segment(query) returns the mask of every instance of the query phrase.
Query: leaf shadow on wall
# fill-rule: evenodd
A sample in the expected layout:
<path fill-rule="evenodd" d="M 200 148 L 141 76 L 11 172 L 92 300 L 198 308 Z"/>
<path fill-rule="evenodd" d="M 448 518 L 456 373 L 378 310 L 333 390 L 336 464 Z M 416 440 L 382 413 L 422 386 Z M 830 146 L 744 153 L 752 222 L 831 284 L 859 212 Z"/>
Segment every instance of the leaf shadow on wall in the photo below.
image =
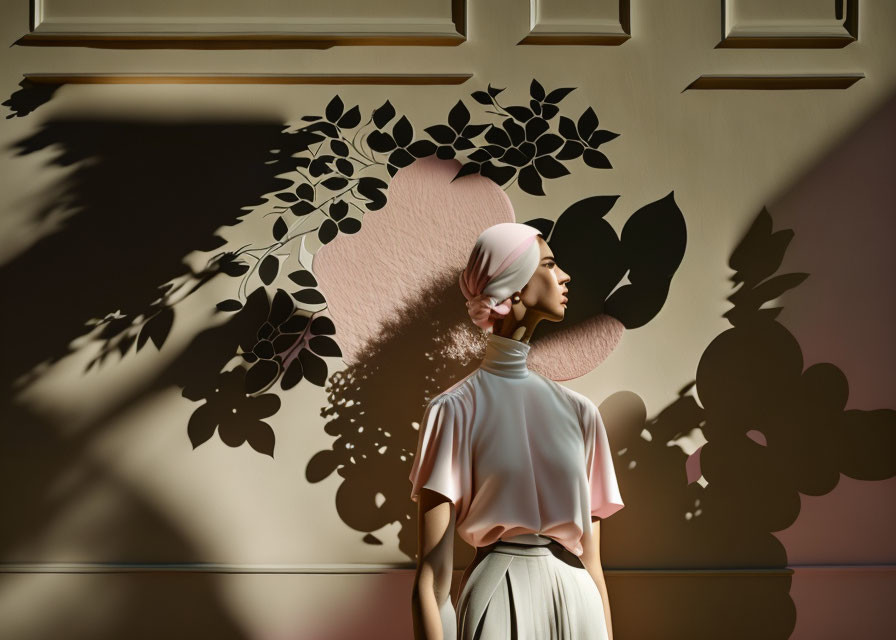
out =
<path fill-rule="evenodd" d="M 51 406 L 38 411 L 16 399 L 18 391 L 50 365 L 70 355 L 74 341 L 86 334 L 85 321 L 114 309 L 124 312 L 121 322 L 108 325 L 109 336 L 122 334 L 159 294 L 159 283 L 192 275 L 183 257 L 196 250 L 211 250 L 224 241 L 214 235 L 218 227 L 239 224 L 243 205 L 256 205 L 260 195 L 283 187 L 282 167 L 271 163 L 270 149 L 281 145 L 281 122 L 232 122 L 164 123 L 73 119 L 52 121 L 14 146 L 20 155 L 49 152 L 49 166 L 69 168 L 32 215 L 38 225 L 63 218 L 55 228 L 0 267 L 5 289 L 3 393 L 0 406 L 4 419 L 0 434 L 0 504 L 7 519 L 0 531 L 0 551 L 5 562 L 102 560 L 170 563 L 204 561 L 209 549 L 155 504 L 155 498 L 89 453 L 124 413 L 160 391 L 213 379 L 233 354 L 232 346 L 254 335 L 269 309 L 262 289 L 250 296 L 249 310 L 195 339 L 147 384 L 117 398 L 88 421 L 69 416 L 79 423 L 76 431 L 58 421 Z M 137 581 L 127 574 L 112 574 L 105 579 L 119 585 L 101 623 L 105 637 L 165 637 L 196 625 L 205 633 L 224 638 L 246 637 L 218 593 L 220 578 L 213 574 L 194 574 L 160 581 L 148 573 Z M 53 540 L 58 528 L 84 540 L 73 548 L 85 555 L 47 558 L 43 540 Z M 67 515 L 87 509 L 102 497 L 106 509 L 87 525 L 75 525 Z M 150 337 L 158 347 L 166 343 L 166 329 Z M 128 355 L 134 339 L 121 342 L 120 356 Z M 167 308 L 173 324 L 174 306 Z M 184 432 L 183 446 L 191 446 Z"/>

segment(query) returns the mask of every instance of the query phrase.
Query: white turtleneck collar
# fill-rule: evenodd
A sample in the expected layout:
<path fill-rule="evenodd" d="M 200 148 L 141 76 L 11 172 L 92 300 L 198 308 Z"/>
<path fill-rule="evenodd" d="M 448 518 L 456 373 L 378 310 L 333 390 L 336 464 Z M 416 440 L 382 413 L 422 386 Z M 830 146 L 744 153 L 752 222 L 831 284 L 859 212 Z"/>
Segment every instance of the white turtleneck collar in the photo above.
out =
<path fill-rule="evenodd" d="M 485 355 L 480 366 L 484 370 L 499 376 L 510 378 L 526 378 L 530 374 L 527 364 L 527 358 L 530 348 L 528 343 L 490 333 L 488 339 Z"/>

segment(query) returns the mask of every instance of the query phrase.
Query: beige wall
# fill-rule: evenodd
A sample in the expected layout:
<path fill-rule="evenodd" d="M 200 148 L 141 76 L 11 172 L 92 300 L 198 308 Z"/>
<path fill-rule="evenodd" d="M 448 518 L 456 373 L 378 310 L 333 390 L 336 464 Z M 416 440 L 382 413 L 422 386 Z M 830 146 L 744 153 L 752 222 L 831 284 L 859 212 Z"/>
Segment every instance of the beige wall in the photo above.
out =
<path fill-rule="evenodd" d="M 592 105 L 605 128 L 622 134 L 605 148 L 615 168 L 596 172 L 579 163 L 571 175 L 548 183 L 546 199 L 508 189 L 518 220 L 556 216 L 572 202 L 596 193 L 621 195 L 608 219 L 618 232 L 632 211 L 673 191 L 687 223 L 687 251 L 660 314 L 643 328 L 629 331 L 603 365 L 567 385 L 590 396 L 614 419 L 613 441 L 637 443 L 644 425 L 675 404 L 714 338 L 729 328 L 730 256 L 764 205 L 779 229 L 794 229 L 794 240 L 779 273 L 809 272 L 810 279 L 782 297 L 781 324 L 798 339 L 806 365 L 831 361 L 849 380 L 850 409 L 895 409 L 892 282 L 894 93 L 896 86 L 896 5 L 888 0 L 858 1 L 858 40 L 840 47 L 719 48 L 724 5 L 749 33 L 839 34 L 823 3 L 801 0 L 782 12 L 770 1 L 738 14 L 739 0 L 535 2 L 545 30 L 564 32 L 553 44 L 516 46 L 531 30 L 528 2 L 466 2 L 466 40 L 457 46 L 339 45 L 328 48 L 204 49 L 14 45 L 0 53 L 0 95 L 13 97 L 0 130 L 0 251 L 4 290 L 4 383 L 3 413 L 0 637 L 134 637 L 134 624 L 148 637 L 341 638 L 411 637 L 409 602 L 415 517 L 404 472 L 371 479 L 401 515 L 375 532 L 376 545 L 346 522 L 346 512 L 363 521 L 359 496 L 337 505 L 338 473 L 314 484 L 305 477 L 312 456 L 333 446 L 320 411 L 329 404 L 326 390 L 304 383 L 280 395 L 281 407 L 268 421 L 277 437 L 275 458 L 224 445 L 217 436 L 194 451 L 185 434 L 196 406 L 180 390 L 235 348 L 226 335 L 196 340 L 225 321 L 213 306 L 234 293 L 235 280 L 218 276 L 178 302 L 164 346 L 117 354 L 85 372 L 100 343 L 88 341 L 86 322 L 120 310 L 134 315 L 158 297 L 157 287 L 205 264 L 214 232 L 228 241 L 220 250 L 271 241 L 264 195 L 276 188 L 264 172 L 265 144 L 304 114 L 318 114 L 335 93 L 367 114 L 387 99 L 419 129 L 443 120 L 456 101 L 492 84 L 519 102 L 534 76 L 548 88 L 577 86 L 564 103 L 575 115 Z M 704 440 L 697 430 L 676 442 L 683 452 L 675 467 L 646 451 L 636 474 L 620 465 L 627 508 L 605 523 L 604 550 L 617 637 L 752 637 L 751 624 L 777 637 L 812 638 L 893 637 L 896 550 L 895 481 L 888 473 L 866 480 L 841 476 L 836 488 L 801 498 L 799 518 L 782 531 L 756 530 L 763 541 L 781 540 L 793 578 L 765 552 L 726 555 L 723 529 L 701 529 L 721 573 L 694 572 L 702 543 L 682 523 L 699 485 L 665 487 L 684 478 L 684 458 Z M 369 74 L 470 74 L 461 84 L 362 84 L 94 83 L 98 74 Z M 806 89 L 687 89 L 698 77 L 718 74 L 749 78 L 770 74 L 862 77 L 847 87 Z M 74 74 L 45 104 L 26 109 L 35 92 L 15 95 L 28 74 Z M 409 18 L 437 39 L 453 32 L 450 3 L 430 2 Z M 28 2 L 6 2 L 0 29 L 9 46 L 29 32 Z M 342 2 L 329 16 L 309 7 L 315 25 L 352 23 L 351 2 Z M 86 3 L 46 1 L 47 15 L 70 16 Z M 808 445 L 790 462 L 796 466 L 817 463 Z M 584 30 L 595 44 L 563 44 Z M 618 18 L 630 5 L 630 40 Z M 122 572 L 107 563 L 137 563 L 140 571 Z M 470 552 L 458 545 L 458 569 Z"/>

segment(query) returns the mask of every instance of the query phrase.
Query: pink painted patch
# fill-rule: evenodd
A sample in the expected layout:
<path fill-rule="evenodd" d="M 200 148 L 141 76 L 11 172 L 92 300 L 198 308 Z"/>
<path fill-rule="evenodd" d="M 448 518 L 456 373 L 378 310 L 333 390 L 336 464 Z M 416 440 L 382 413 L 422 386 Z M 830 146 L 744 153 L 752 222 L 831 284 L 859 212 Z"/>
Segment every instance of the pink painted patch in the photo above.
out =
<path fill-rule="evenodd" d="M 446 352 L 461 360 L 482 354 L 486 337 L 469 321 L 457 280 L 481 231 L 497 223 L 516 221 L 511 202 L 502 188 L 487 178 L 472 174 L 451 182 L 461 166 L 459 162 L 428 157 L 398 171 L 389 185 L 387 205 L 381 210 L 365 214 L 361 230 L 355 234 L 342 234 L 316 252 L 312 268 L 328 304 L 327 312 L 337 327 L 337 339 L 347 364 L 357 364 L 367 350 L 395 331 L 401 332 L 409 325 L 431 322 L 449 326 L 449 336 L 442 340 Z M 529 368 L 553 380 L 570 380 L 590 372 L 614 350 L 625 328 L 617 319 L 607 316 L 600 316 L 532 343 L 529 359 Z M 447 292 L 450 304 L 456 298 L 456 317 L 441 310 L 441 317 L 426 318 L 426 313 L 445 301 L 432 299 Z"/>
<path fill-rule="evenodd" d="M 687 477 L 687 483 L 688 485 L 698 480 L 702 474 L 700 455 L 703 446 L 694 451 L 687 459 L 685 464 Z"/>

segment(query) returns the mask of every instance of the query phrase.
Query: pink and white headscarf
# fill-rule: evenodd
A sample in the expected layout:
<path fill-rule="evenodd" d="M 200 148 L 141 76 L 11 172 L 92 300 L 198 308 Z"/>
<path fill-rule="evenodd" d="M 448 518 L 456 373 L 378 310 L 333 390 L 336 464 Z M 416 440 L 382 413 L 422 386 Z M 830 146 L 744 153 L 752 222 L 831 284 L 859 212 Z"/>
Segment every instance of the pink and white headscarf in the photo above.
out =
<path fill-rule="evenodd" d="M 492 311 L 498 316 L 506 316 L 511 310 L 510 296 L 524 287 L 535 272 L 539 263 L 540 251 L 535 237 L 542 234 L 532 226 L 518 223 L 499 223 L 488 228 L 479 235 L 466 266 L 459 279 L 460 287 L 467 301 L 468 312 L 473 322 L 489 334 L 493 331 Z"/>

